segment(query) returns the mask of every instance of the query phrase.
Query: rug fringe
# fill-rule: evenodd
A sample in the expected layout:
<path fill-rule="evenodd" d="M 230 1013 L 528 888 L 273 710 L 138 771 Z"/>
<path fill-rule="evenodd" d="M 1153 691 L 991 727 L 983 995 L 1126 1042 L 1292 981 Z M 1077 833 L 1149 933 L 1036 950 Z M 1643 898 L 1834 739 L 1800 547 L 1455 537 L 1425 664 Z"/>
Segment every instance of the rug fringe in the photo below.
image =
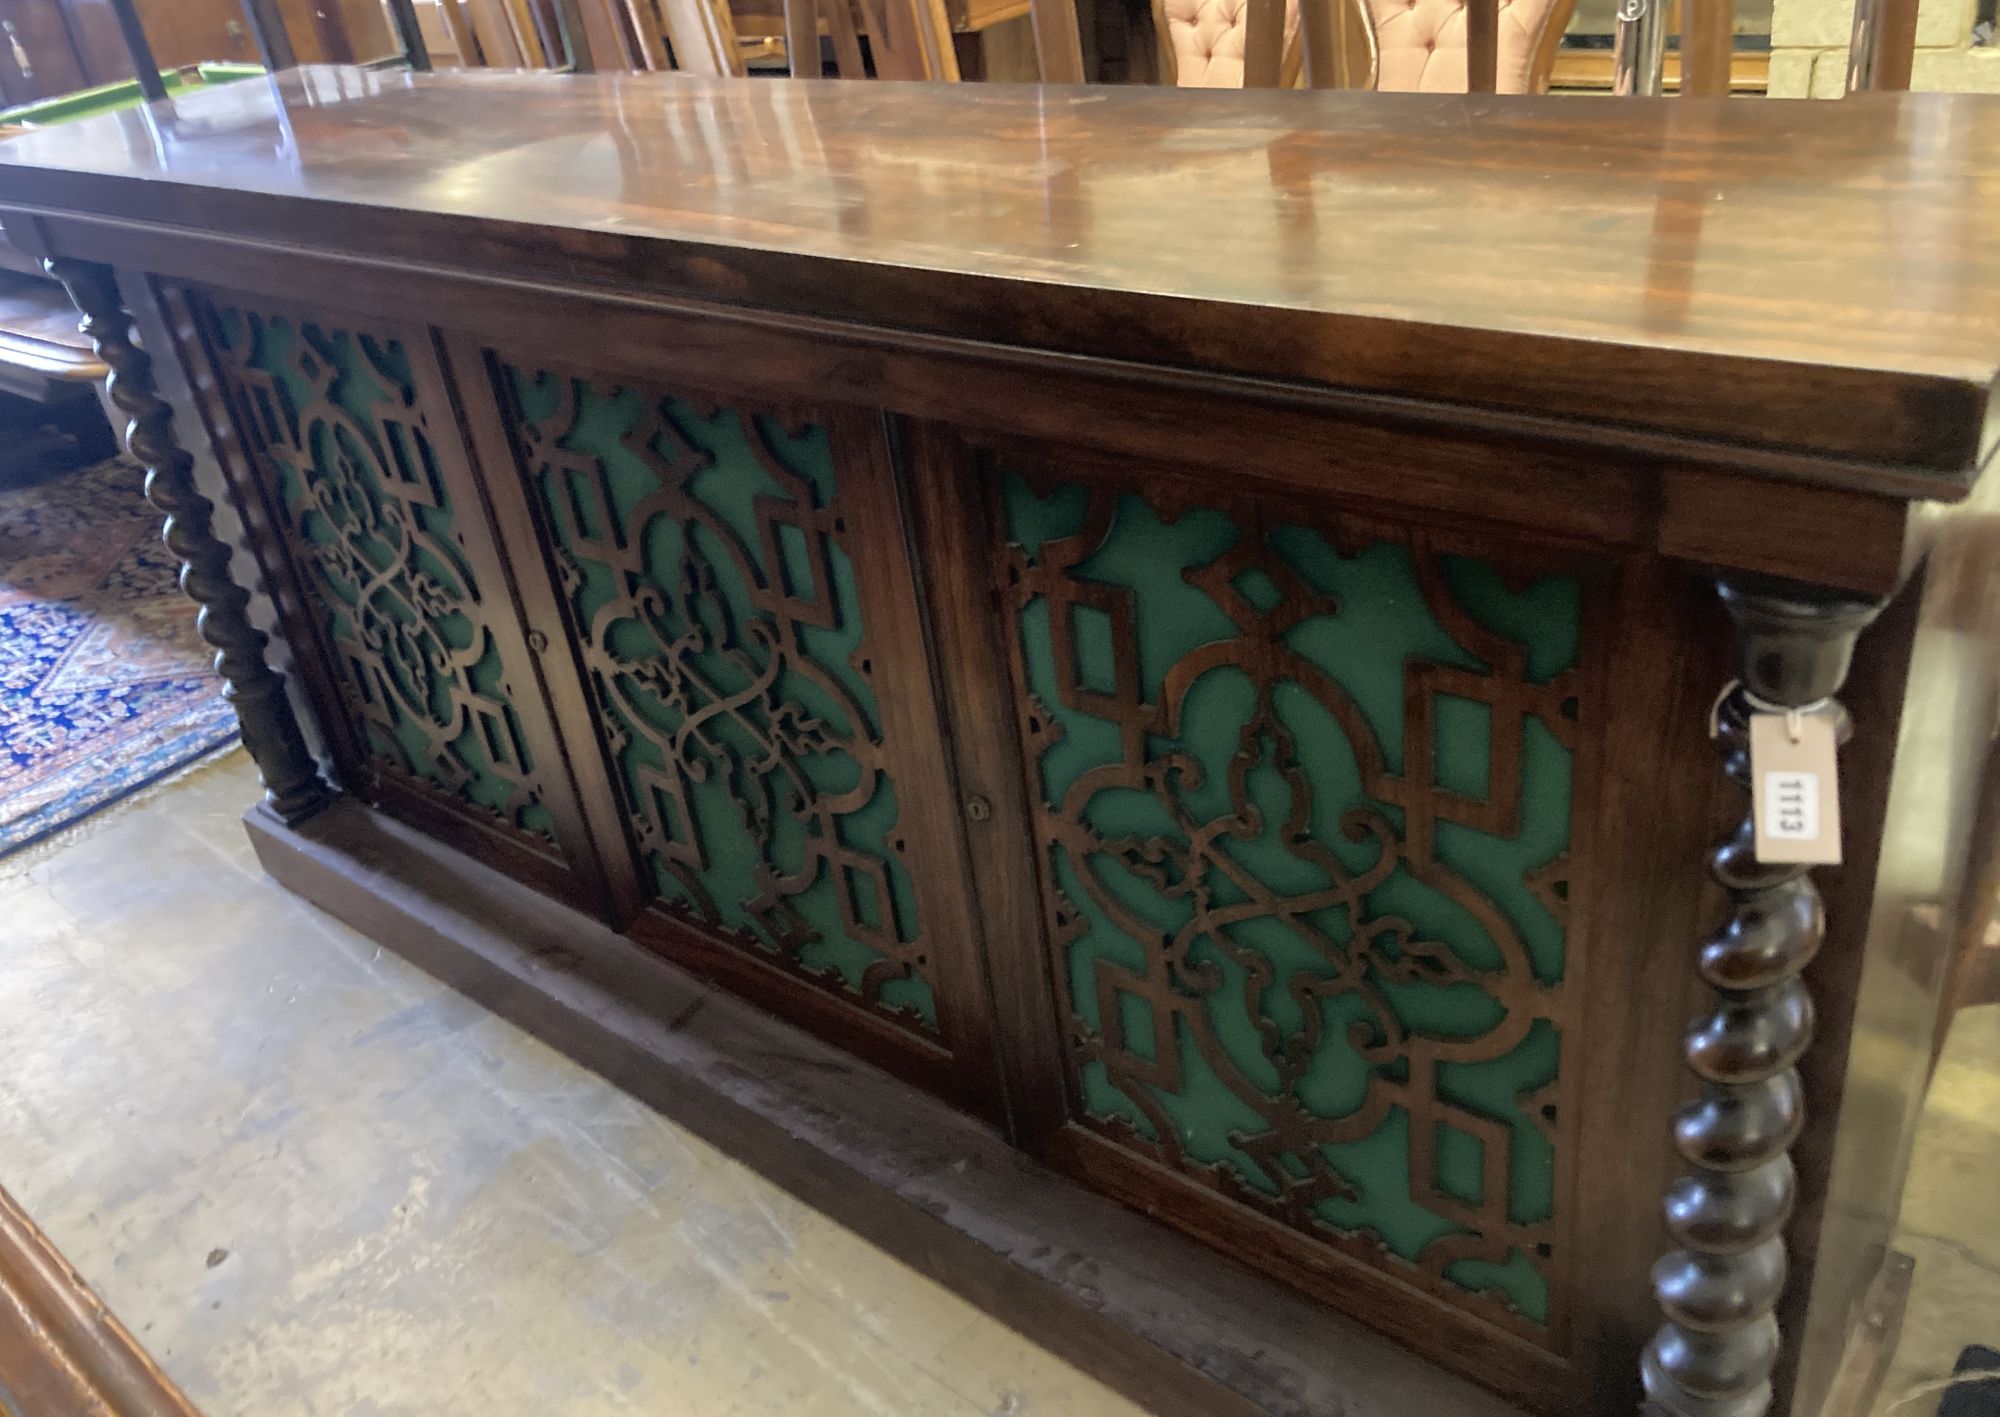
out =
<path fill-rule="evenodd" d="M 85 814 L 72 823 L 0 858 L 0 883 L 28 873 L 59 851 L 89 838 L 129 810 L 152 801 L 196 773 L 221 765 L 230 755 L 245 751 L 239 739 L 233 739 L 175 768 L 130 793 Z"/>

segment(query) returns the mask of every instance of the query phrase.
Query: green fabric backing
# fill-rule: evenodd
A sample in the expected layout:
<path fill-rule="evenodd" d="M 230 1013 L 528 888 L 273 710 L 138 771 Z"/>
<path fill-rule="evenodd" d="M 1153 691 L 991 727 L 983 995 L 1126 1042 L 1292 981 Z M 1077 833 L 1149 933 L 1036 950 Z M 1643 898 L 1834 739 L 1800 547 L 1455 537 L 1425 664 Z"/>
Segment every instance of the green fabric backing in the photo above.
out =
<path fill-rule="evenodd" d="M 882 901 L 868 878 L 851 872 L 844 883 L 824 859 L 809 886 L 785 896 L 810 928 L 804 943 L 782 942 L 769 914 L 750 910 L 770 873 L 791 878 L 803 869 L 813 822 L 799 811 L 798 790 L 783 773 L 756 775 L 748 767 L 763 751 L 744 724 L 768 734 L 776 708 L 824 723 L 837 740 L 881 739 L 876 695 L 858 670 L 865 632 L 853 564 L 837 539 L 827 538 L 827 585 L 817 585 L 806 531 L 781 521 L 774 537 L 780 565 L 765 565 L 759 503 L 788 498 L 749 445 L 743 419 L 755 417 L 765 442 L 787 469 L 807 482 L 815 506 L 836 507 L 840 476 L 824 429 L 788 432 L 769 419 L 724 408 L 709 417 L 682 398 L 664 400 L 664 415 L 690 446 L 713 459 L 688 482 L 688 493 L 729 528 L 750 565 L 708 525 L 657 514 L 636 530 L 629 523 L 641 501 L 659 490 L 664 451 L 632 442 L 648 411 L 639 392 L 577 381 L 576 419 L 561 435 L 561 447 L 596 461 L 609 507 L 580 482 L 591 474 L 544 471 L 538 491 L 575 574 L 572 602 L 578 624 L 592 627 L 619 593 L 619 573 L 563 535 L 573 507 L 584 537 L 607 537 L 615 528 L 595 524 L 608 511 L 620 530 L 642 536 L 647 581 L 664 589 L 694 566 L 703 579 L 698 611 L 710 633 L 696 638 L 667 601 L 604 629 L 605 644 L 625 663 L 660 662 L 668 646 L 720 696 L 741 693 L 772 652 L 753 648 L 752 623 L 777 628 L 777 620 L 752 603 L 752 574 L 800 602 L 834 604 L 833 626 L 795 625 L 806 658 L 838 683 L 846 701 L 785 662 L 766 697 L 712 721 L 727 747 L 705 776 L 686 774 L 690 821 L 664 823 L 676 841 L 699 841 L 706 863 L 696 876 L 717 917 L 773 954 L 790 953 L 805 972 L 836 977 L 851 991 L 884 955 L 847 929 L 840 897 L 846 892 L 860 921 L 910 942 L 920 938 L 916 897 L 908 872 L 886 845 L 899 829 L 895 785 L 884 771 L 866 803 L 835 818 L 841 844 L 882 860 L 891 898 Z M 671 770 L 657 739 L 680 731 L 688 714 L 629 672 L 599 702 L 620 725 L 618 759 L 629 800 L 646 801 L 645 773 Z M 788 755 L 816 798 L 854 791 L 862 771 L 853 756 L 837 748 Z M 937 1028 L 936 1002 L 930 984 L 914 973 L 881 984 L 879 1003 Z M 534 377 L 512 367 L 506 372 L 526 420 L 537 424 L 555 417 L 560 396 L 554 376 Z M 662 898 L 702 908 L 689 886 L 654 852 L 653 881 Z"/>
<path fill-rule="evenodd" d="M 353 663 L 342 666 L 350 681 L 377 712 L 364 722 L 370 750 L 413 776 L 426 778 L 552 841 L 553 819 L 540 801 L 521 802 L 521 781 L 536 769 L 504 686 L 505 672 L 497 647 L 478 622 L 484 596 L 459 548 L 457 515 L 410 404 L 411 368 L 402 344 L 277 318 L 250 321 L 232 309 L 218 322 L 225 347 L 239 350 L 248 339 L 247 367 L 269 376 L 285 403 L 300 446 L 274 443 L 267 448 L 285 509 L 314 555 L 319 607 L 332 641 L 349 656 L 365 643 L 359 616 L 365 565 L 372 587 L 369 608 L 402 628 L 380 636 L 381 650 L 362 652 L 394 680 L 395 692 L 380 695 Z M 470 688 L 504 721 L 485 724 L 478 713 L 439 750 L 434 743 L 440 727 L 457 724 L 453 688 Z M 346 419 L 311 416 L 317 392 L 306 376 L 329 364 L 336 372 L 329 399 Z M 462 670 L 439 670 L 430 660 L 430 637 L 457 656 L 482 643 L 480 656 Z M 392 497 L 390 478 L 416 496 Z M 407 522 L 394 504 L 407 505 Z"/>
<path fill-rule="evenodd" d="M 1391 774 L 1403 772 L 1405 666 L 1422 660 L 1482 672 L 1488 667 L 1455 641 L 1425 603 L 1408 546 L 1380 541 L 1344 557 L 1316 532 L 1291 524 L 1272 529 L 1266 547 L 1316 592 L 1337 598 L 1337 613 L 1312 615 L 1282 635 L 1283 646 L 1330 675 L 1359 708 Z M 1130 590 L 1132 641 L 1115 645 L 1111 616 L 1093 606 L 1070 606 L 1080 686 L 1110 693 L 1121 652 L 1135 656 L 1141 702 L 1159 703 L 1168 669 L 1201 647 L 1240 636 L 1238 623 L 1187 576 L 1235 547 L 1244 532 L 1222 511 L 1197 508 L 1166 521 L 1138 496 L 1123 496 L 1104 541 L 1068 577 Z M 1518 832 L 1504 837 L 1438 821 L 1434 857 L 1486 895 L 1520 934 L 1539 984 L 1557 986 L 1564 972 L 1564 930 L 1523 878 L 1567 850 L 1571 815 L 1571 754 L 1538 718 L 1525 719 Z M 1229 770 L 1261 692 L 1244 669 L 1224 664 L 1198 677 L 1184 699 L 1176 739 L 1147 734 L 1147 759 L 1188 753 L 1202 771 L 1179 779 L 1181 823 L 1153 791 L 1114 786 L 1090 793 L 1080 818 L 1099 841 L 1188 839 L 1186 827 L 1232 813 Z M 1196 915 L 1187 894 L 1105 849 L 1084 859 L 1057 841 L 1045 862 L 1062 907 L 1080 922 L 1064 958 L 1074 1014 L 1088 1037 L 1102 1037 L 1097 980 L 1101 960 L 1146 977 L 1154 951 L 1112 916 L 1099 892 L 1169 939 Z M 1270 1124 L 1217 1075 L 1184 1022 L 1177 1022 L 1179 1080 L 1136 1101 L 1086 1049 L 1079 1069 L 1084 1112 L 1159 1141 L 1154 1116 L 1170 1118 L 1180 1150 L 1194 1162 L 1225 1165 L 1249 1191 L 1276 1198 L 1282 1182 L 1241 1145 Z M 1554 1155 L 1520 1100 L 1555 1079 L 1560 1051 L 1556 1027 L 1539 1017 L 1519 1044 L 1498 1058 L 1437 1066 L 1438 1096 L 1503 1124 L 1510 1137 L 1506 1217 L 1526 1226 L 1552 1215 Z M 1357 1196 L 1320 1202 L 1318 1220 L 1341 1231 L 1372 1231 L 1392 1254 L 1409 1260 L 1464 1227 L 1418 1203 L 1409 1173 L 1408 1112 L 1398 1105 L 1369 1136 L 1323 1147 Z M 1376 839 L 1350 840 L 1340 828 L 1348 810 L 1370 804 L 1402 828 L 1401 809 L 1366 796 L 1355 752 L 1338 720 L 1296 679 L 1280 678 L 1269 692 L 1311 791 L 1310 835 L 1357 876 L 1380 858 Z M 1575 579 L 1549 576 L 1516 594 L 1489 564 L 1445 557 L 1445 577 L 1458 604 L 1485 628 L 1525 644 L 1528 679 L 1544 683 L 1578 661 L 1581 588 Z M 1061 732 L 1030 770 L 1051 813 L 1088 771 L 1124 760 L 1118 725 L 1063 703 L 1045 595 L 1032 596 L 1017 617 L 1028 687 Z M 1283 1088 L 1261 1030 L 1273 1026 L 1286 1048 L 1301 1047 L 1305 1005 L 1280 986 L 1252 1005 L 1245 968 L 1203 934 L 1188 957 L 1221 981 L 1197 1003 L 1230 1064 L 1267 1095 Z M 1325 1014 L 1317 1049 L 1289 1093 L 1312 1116 L 1337 1119 L 1357 1111 L 1375 1075 L 1403 1079 L 1402 1060 L 1370 1063 L 1347 1039 L 1369 1014 L 1357 991 L 1317 999 Z M 1218 842 L 1230 861 L 1280 897 L 1324 887 L 1326 871 L 1294 852 L 1275 827 L 1290 816 L 1293 795 L 1267 736 L 1247 780 L 1247 798 L 1261 811 L 1262 834 Z M 1369 916 L 1399 915 L 1475 971 L 1502 969 L 1502 954 L 1473 914 L 1399 865 L 1365 898 Z M 1373 981 L 1408 1030 L 1436 1037 L 1477 1040 L 1503 1019 L 1501 1002 L 1476 984 Z M 1493 713 L 1489 705 L 1440 695 L 1434 711 L 1437 786 L 1482 799 L 1489 792 Z M 1020 477 L 1006 477 L 1001 496 L 1009 539 L 1031 562 L 1084 527 L 1091 494 L 1075 484 L 1041 495 Z M 1527 1318 L 1545 1320 L 1548 1285 L 1537 1258 L 1515 1247 L 1505 1263 L 1459 1259 L 1443 1274 L 1466 1288 L 1496 1290 Z M 1282 919 L 1265 915 L 1228 926 L 1233 943 L 1267 959 L 1277 980 L 1334 973 L 1318 945 Z M 1482 1200 L 1480 1141 L 1441 1124 L 1436 1149 L 1436 1187 L 1475 1205 Z M 1121 1029 L 1131 1054 L 1155 1059 L 1153 1005 L 1121 992 Z M 1257 611 L 1268 613 L 1282 593 L 1266 571 L 1252 567 L 1232 583 Z M 1344 947 L 1353 930 L 1344 912 L 1324 910 L 1311 919 Z M 1248 900 L 1220 871 L 1208 872 L 1216 907 Z M 1289 1153 L 1278 1164 L 1299 1180 L 1307 1168 Z"/>

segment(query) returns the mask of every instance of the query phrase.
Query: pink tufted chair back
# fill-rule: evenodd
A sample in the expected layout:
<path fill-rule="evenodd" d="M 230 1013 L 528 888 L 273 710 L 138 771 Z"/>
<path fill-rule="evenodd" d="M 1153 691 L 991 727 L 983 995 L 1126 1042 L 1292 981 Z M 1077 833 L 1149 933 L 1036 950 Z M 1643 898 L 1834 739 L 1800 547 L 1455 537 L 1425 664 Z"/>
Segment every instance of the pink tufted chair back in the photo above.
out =
<path fill-rule="evenodd" d="M 1302 0 L 1329 8 L 1333 23 L 1345 33 L 1344 54 L 1336 61 L 1346 75 L 1313 78 L 1318 85 L 1362 85 L 1385 91 L 1466 92 L 1468 46 L 1466 0 Z M 1246 50 L 1250 44 L 1250 0 L 1153 0 L 1155 26 L 1161 40 L 1163 70 L 1181 87 L 1242 87 L 1246 81 Z M 1498 0 L 1496 89 L 1503 94 L 1545 90 L 1556 46 L 1574 8 L 1575 0 Z M 1285 0 L 1281 62 L 1267 54 L 1247 66 L 1263 82 L 1289 86 L 1299 79 L 1301 63 L 1300 0 Z"/>
<path fill-rule="evenodd" d="M 1174 81 L 1178 86 L 1236 88 L 1245 85 L 1249 11 L 1248 0 L 1156 0 L 1155 20 L 1162 33 L 1163 45 L 1172 61 Z M 1285 0 L 1284 48 L 1292 68 L 1296 68 L 1295 42 L 1298 22 L 1298 0 Z"/>
<path fill-rule="evenodd" d="M 1359 0 L 1368 9 L 1376 54 L 1376 88 L 1385 92 L 1464 92 L 1468 89 L 1466 0 Z M 1535 72 L 1544 32 L 1553 21 L 1566 26 L 1574 0 L 1499 0 L 1496 88 L 1499 93 L 1526 93 L 1546 86 L 1547 74 Z"/>

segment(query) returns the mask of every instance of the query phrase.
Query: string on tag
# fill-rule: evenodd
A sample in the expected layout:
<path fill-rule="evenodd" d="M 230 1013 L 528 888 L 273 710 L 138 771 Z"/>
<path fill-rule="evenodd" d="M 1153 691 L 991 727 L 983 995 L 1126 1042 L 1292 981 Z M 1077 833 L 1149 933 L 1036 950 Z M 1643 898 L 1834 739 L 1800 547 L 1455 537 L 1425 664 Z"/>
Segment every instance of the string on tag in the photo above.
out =
<path fill-rule="evenodd" d="M 1741 679 L 1732 679 L 1724 685 L 1714 701 L 1708 715 L 1708 737 L 1712 740 L 1719 739 L 1721 730 L 1720 719 L 1723 707 L 1731 694 L 1741 686 Z"/>
<path fill-rule="evenodd" d="M 1795 744 L 1803 739 L 1803 721 L 1806 715 L 1817 715 L 1832 701 L 1825 696 L 1804 705 L 1788 706 L 1769 701 L 1744 688 L 1744 699 L 1752 712 L 1784 716 L 1788 739 Z M 1731 694 L 1743 687 L 1741 678 L 1733 678 L 1724 685 L 1714 700 L 1708 713 L 1708 736 L 1712 741 L 1720 736 L 1722 711 Z"/>

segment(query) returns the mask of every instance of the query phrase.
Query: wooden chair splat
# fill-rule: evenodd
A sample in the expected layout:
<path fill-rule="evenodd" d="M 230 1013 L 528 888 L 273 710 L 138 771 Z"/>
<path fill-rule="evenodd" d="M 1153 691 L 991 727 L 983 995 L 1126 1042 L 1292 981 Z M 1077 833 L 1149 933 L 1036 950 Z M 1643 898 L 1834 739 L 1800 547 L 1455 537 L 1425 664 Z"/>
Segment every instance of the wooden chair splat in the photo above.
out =
<path fill-rule="evenodd" d="M 1911 85 L 1918 16 L 1918 0 L 1857 0 L 1850 51 L 1847 92 L 1875 90 L 1908 91 Z"/>
<path fill-rule="evenodd" d="M 1030 14 L 1041 82 L 1056 84 L 1080 84 L 1085 82 L 1079 21 L 1074 0 L 1030 0 Z"/>
<path fill-rule="evenodd" d="M 1496 93 L 1498 80 L 1499 19 L 1499 0 L 1465 0 L 1464 12 L 1467 31 L 1467 83 L 1469 93 Z"/>
<path fill-rule="evenodd" d="M 460 65 L 472 66 L 481 62 L 481 55 L 470 24 L 459 0 L 438 0 L 438 11 L 447 37 Z"/>
<path fill-rule="evenodd" d="M 1243 24 L 1245 31 L 1245 48 L 1243 86 L 1247 88 L 1274 88 L 1279 86 L 1283 52 L 1285 10 L 1283 0 L 1246 0 Z"/>
<path fill-rule="evenodd" d="M 836 66 L 841 77 L 859 79 L 866 77 L 866 68 L 851 0 L 821 0 L 821 7 L 825 15 L 828 33 L 832 44 Z"/>
<path fill-rule="evenodd" d="M 869 38 L 875 77 L 883 79 L 957 81 L 961 78 L 949 17 L 942 0 L 860 0 L 861 20 Z M 819 35 L 824 18 L 842 77 L 865 77 L 866 71 L 850 0 L 785 0 L 785 34 L 795 77 L 822 77 L 824 72 Z M 1076 67 L 1081 73 L 1080 51 Z"/>
<path fill-rule="evenodd" d="M 820 78 L 824 74 L 819 38 L 820 15 L 817 0 L 786 0 L 784 11 L 786 42 L 792 78 Z"/>
<path fill-rule="evenodd" d="M 679 67 L 685 72 L 742 76 L 745 72 L 744 59 L 733 17 L 725 0 L 663 0 L 663 7 Z"/>
<path fill-rule="evenodd" d="M 1734 0 L 1681 0 L 1681 48 L 1682 66 L 1679 92 L 1684 96 L 1726 97 L 1730 90 L 1733 54 Z"/>
<path fill-rule="evenodd" d="M 647 71 L 665 71 L 674 67 L 667 51 L 664 22 L 653 0 L 625 0 L 626 13 L 632 35 L 636 42 L 641 66 Z"/>

